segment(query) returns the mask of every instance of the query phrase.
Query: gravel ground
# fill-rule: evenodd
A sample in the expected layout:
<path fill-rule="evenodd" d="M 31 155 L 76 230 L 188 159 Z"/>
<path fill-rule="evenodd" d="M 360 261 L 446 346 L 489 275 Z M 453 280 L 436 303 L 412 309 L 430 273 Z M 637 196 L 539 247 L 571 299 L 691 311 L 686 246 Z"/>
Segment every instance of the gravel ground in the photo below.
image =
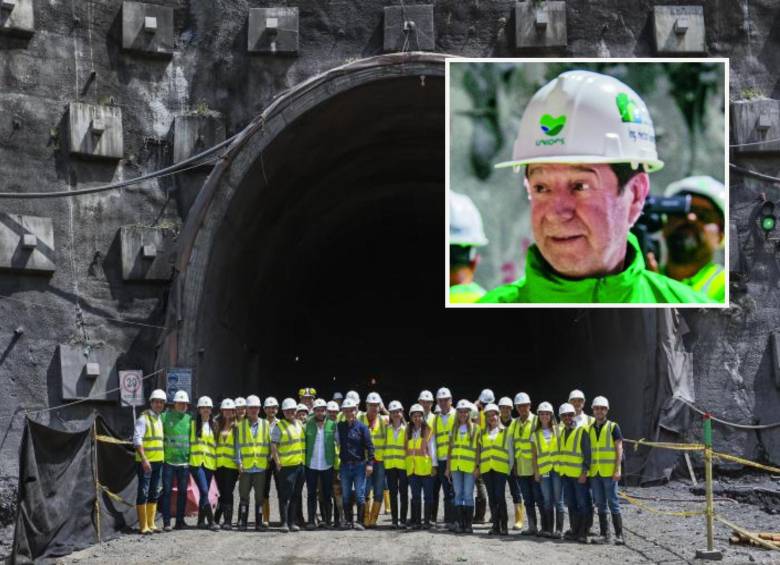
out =
<path fill-rule="evenodd" d="M 243 532 L 215 532 L 191 529 L 142 537 L 133 532 L 99 546 L 93 546 L 61 559 L 57 563 L 189 563 L 202 563 L 240 559 L 266 563 L 403 563 L 436 564 L 453 563 L 568 562 L 574 555 L 579 562 L 590 564 L 643 563 L 695 563 L 695 549 L 707 547 L 703 516 L 682 517 L 659 515 L 624 503 L 625 546 L 585 545 L 548 539 L 522 537 L 510 530 L 510 536 L 498 539 L 487 535 L 488 525 L 477 525 L 475 535 L 467 536 L 435 531 L 408 532 L 391 529 L 389 515 L 380 516 L 379 527 L 373 531 L 316 531 L 285 534 L 271 529 L 267 533 Z M 727 499 L 716 501 L 716 511 L 725 518 L 751 530 L 780 531 L 780 507 L 761 501 L 748 503 Z M 645 504 L 654 508 L 677 511 L 703 508 L 703 497 L 696 495 L 689 481 L 675 481 L 663 486 L 624 488 L 627 494 L 657 500 L 641 500 Z M 729 545 L 730 529 L 716 523 L 715 544 L 723 553 L 723 564 L 767 563 L 780 564 L 780 552 L 770 552 L 763 549 Z M 716 489 L 740 489 L 754 488 L 778 491 L 777 483 L 767 478 L 726 479 L 716 482 Z M 276 501 L 272 499 L 272 520 L 277 519 Z M 666 502 L 659 499 L 688 500 L 693 502 Z"/>

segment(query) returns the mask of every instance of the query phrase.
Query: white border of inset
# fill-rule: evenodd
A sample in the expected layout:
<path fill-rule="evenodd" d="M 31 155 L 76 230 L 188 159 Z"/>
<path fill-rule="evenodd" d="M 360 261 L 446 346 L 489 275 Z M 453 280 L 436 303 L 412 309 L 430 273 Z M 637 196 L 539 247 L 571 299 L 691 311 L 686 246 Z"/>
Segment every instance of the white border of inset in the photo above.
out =
<path fill-rule="evenodd" d="M 730 214 L 729 145 L 730 117 L 730 107 L 728 103 L 730 63 L 729 58 L 715 57 L 703 57 L 679 58 L 675 57 L 647 58 L 473 58 L 447 57 L 445 61 L 445 245 L 444 283 L 445 287 L 445 308 L 677 308 L 706 308 L 722 309 L 730 307 L 730 271 L 728 247 L 731 243 L 727 234 Z M 449 303 L 449 221 L 450 159 L 450 62 L 461 63 L 558 63 L 686 63 L 720 63 L 724 65 L 724 82 L 723 86 L 725 114 L 724 149 L 724 183 L 726 187 L 726 199 L 724 260 L 726 272 L 726 296 L 724 304 L 703 304 L 699 303 L 685 304 L 664 303 L 660 304 L 610 303 L 488 303 L 484 304 L 470 303 Z"/>

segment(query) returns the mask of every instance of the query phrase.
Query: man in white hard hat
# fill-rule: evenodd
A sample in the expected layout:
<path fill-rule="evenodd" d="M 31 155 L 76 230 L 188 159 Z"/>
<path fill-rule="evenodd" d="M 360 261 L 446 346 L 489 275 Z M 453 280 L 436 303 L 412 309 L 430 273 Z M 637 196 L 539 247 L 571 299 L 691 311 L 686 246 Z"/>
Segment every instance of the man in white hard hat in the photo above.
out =
<path fill-rule="evenodd" d="M 239 528 L 243 530 L 247 529 L 250 493 L 254 490 L 255 529 L 259 531 L 264 529 L 262 517 L 262 509 L 270 452 L 270 426 L 266 420 L 259 418 L 261 403 L 260 398 L 255 395 L 249 395 L 246 399 L 246 418 L 237 424 L 237 432 L 234 436 L 236 459 L 239 472 L 239 493 L 240 501 L 238 518 Z"/>
<path fill-rule="evenodd" d="M 242 397 L 235 397 L 234 402 L 236 413 L 236 420 L 237 424 L 240 424 L 246 416 L 247 408 L 247 403 L 246 398 Z"/>
<path fill-rule="evenodd" d="M 428 426 L 432 427 L 435 415 L 432 409 L 435 401 L 433 394 L 430 390 L 422 390 L 418 398 L 418 403 L 424 410 L 423 418 Z"/>
<path fill-rule="evenodd" d="M 559 408 L 559 416 L 561 420 L 558 443 L 558 465 L 565 502 L 568 509 L 570 528 L 563 536 L 567 539 L 573 539 L 583 543 L 588 543 L 588 533 L 590 518 L 592 514 L 592 504 L 590 500 L 588 477 L 591 465 L 591 453 L 588 428 L 576 425 L 573 420 L 575 411 L 573 405 L 564 402 Z"/>
<path fill-rule="evenodd" d="M 148 534 L 157 531 L 155 524 L 157 501 L 160 492 L 160 481 L 164 458 L 164 447 L 163 424 L 161 416 L 167 397 L 165 391 L 156 388 L 151 394 L 149 400 L 150 407 L 137 418 L 134 426 L 133 445 L 135 452 L 136 470 L 138 481 L 136 504 L 140 534 Z"/>
<path fill-rule="evenodd" d="M 574 422 L 577 427 L 582 426 L 588 427 L 593 424 L 595 418 L 584 411 L 584 407 L 586 399 L 584 392 L 578 389 L 574 389 L 569 393 L 568 403 L 574 407 L 575 411 Z"/>
<path fill-rule="evenodd" d="M 523 501 L 519 478 L 514 468 L 508 477 L 507 481 L 513 502 L 515 513 L 513 530 L 521 530 L 524 522 Z M 512 414 L 513 408 L 513 400 L 509 397 L 505 396 L 500 398 L 497 405 L 500 411 L 499 418 L 499 423 L 507 429 L 510 437 L 510 441 L 514 442 L 514 419 Z M 517 447 L 515 444 L 513 452 L 517 453 Z M 515 455 L 515 462 L 517 460 Z"/>
<path fill-rule="evenodd" d="M 364 522 L 366 528 L 372 528 L 376 526 L 383 498 L 385 487 L 385 470 L 383 461 L 388 419 L 380 413 L 383 403 L 380 395 L 376 392 L 370 392 L 366 398 L 366 412 L 357 418 L 369 429 L 374 447 L 374 459 L 372 463 L 373 472 L 367 480 L 366 487 L 366 506 Z"/>
<path fill-rule="evenodd" d="M 657 156 L 653 123 L 644 102 L 634 90 L 614 77 L 583 70 L 574 70 L 563 73 L 543 87 L 532 97 L 522 116 L 512 160 L 495 166 L 524 168 L 524 182 L 530 202 L 532 227 L 535 243 L 529 247 L 525 264 L 525 275 L 519 280 L 488 292 L 480 301 L 491 303 L 696 303 L 711 302 L 707 298 L 681 283 L 647 269 L 636 238 L 629 230 L 642 213 L 650 187 L 649 173 L 659 170 L 664 164 Z"/>
<path fill-rule="evenodd" d="M 531 398 L 526 392 L 520 392 L 515 395 L 514 403 L 518 416 L 513 422 L 512 435 L 515 457 L 515 472 L 523 498 L 523 502 L 527 519 L 527 528 L 521 532 L 521 535 L 537 535 L 539 531 L 537 525 L 536 507 L 538 506 L 541 515 L 543 504 L 542 494 L 540 484 L 535 481 L 532 458 L 531 435 L 536 427 L 537 421 L 536 415 L 531 412 Z M 515 505 L 515 515 L 517 530 L 522 527 L 522 506 Z"/>
<path fill-rule="evenodd" d="M 306 449 L 305 470 L 306 476 L 308 519 L 306 528 L 312 530 L 317 527 L 316 512 L 318 495 L 321 495 L 322 514 L 323 520 L 321 527 L 331 527 L 332 507 L 331 503 L 334 467 L 336 455 L 335 442 L 336 423 L 326 416 L 327 404 L 324 399 L 318 398 L 312 403 L 313 417 L 305 424 Z"/>
<path fill-rule="evenodd" d="M 277 496 L 277 500 L 281 500 L 280 491 L 280 486 L 277 468 L 272 462 L 271 456 L 269 452 L 269 465 L 263 491 L 263 527 L 266 528 L 270 526 L 270 497 L 271 479 L 274 480 Z M 269 427 L 269 433 L 276 425 L 278 421 L 277 414 L 278 414 L 279 404 L 276 398 L 272 396 L 268 396 L 263 403 L 263 408 L 265 415 L 265 419 Z"/>
<path fill-rule="evenodd" d="M 364 530 L 365 514 L 365 491 L 366 479 L 371 477 L 373 470 L 372 463 L 375 459 L 373 443 L 369 429 L 357 419 L 357 402 L 348 394 L 342 405 L 343 420 L 337 424 L 337 438 L 340 463 L 340 473 L 343 495 L 343 504 L 345 516 L 344 527 L 359 530 Z M 354 522 L 351 501 L 353 486 L 357 502 L 357 522 Z"/>
<path fill-rule="evenodd" d="M 449 299 L 450 303 L 469 303 L 476 302 L 485 294 L 485 290 L 474 281 L 476 269 L 479 263 L 478 248 L 487 244 L 488 241 L 484 233 L 481 215 L 470 197 L 449 190 L 449 238 L 450 266 Z"/>
<path fill-rule="evenodd" d="M 356 410 L 356 418 L 360 417 L 364 414 L 359 408 L 361 400 L 360 396 L 358 392 L 353 390 L 349 390 L 345 396 L 345 400 L 348 398 L 354 402 Z M 342 409 L 342 411 L 339 415 L 338 422 L 345 421 L 345 414 Z"/>
<path fill-rule="evenodd" d="M 725 299 L 726 275 L 724 267 L 715 261 L 715 253 L 723 247 L 725 236 L 725 216 L 726 190 L 724 184 L 709 176 L 693 176 L 671 183 L 665 191 L 665 196 L 691 195 L 691 208 L 686 216 L 669 215 L 666 219 L 662 232 L 668 253 L 666 264 L 659 270 L 665 275 L 681 282 L 697 291 L 705 294 L 714 301 L 723 303 Z"/>
<path fill-rule="evenodd" d="M 457 528 L 457 524 L 453 502 L 454 498 L 454 489 L 451 481 L 446 475 L 446 467 L 449 450 L 449 441 L 452 429 L 456 421 L 456 412 L 452 405 L 452 395 L 450 390 L 444 386 L 437 390 L 436 396 L 439 412 L 434 418 L 432 428 L 434 443 L 436 450 L 436 461 L 434 469 L 436 473 L 433 483 L 433 501 L 431 509 L 431 518 L 435 524 L 437 520 L 439 497 L 440 489 L 443 493 L 444 505 L 444 528 L 454 532 Z"/>
<path fill-rule="evenodd" d="M 488 504 L 487 490 L 484 480 L 480 474 L 475 483 L 476 490 L 475 501 L 475 510 L 473 522 L 479 524 L 484 523 Z M 487 405 L 495 402 L 495 393 L 490 389 L 483 389 L 480 393 L 478 400 L 473 404 L 478 411 L 478 423 L 482 432 L 486 429 L 486 425 L 484 409 Z"/>
<path fill-rule="evenodd" d="M 171 501 L 174 477 L 177 485 L 175 529 L 183 529 L 186 525 L 184 519 L 189 473 L 189 463 L 191 416 L 187 411 L 189 406 L 189 397 L 187 391 L 180 390 L 175 393 L 173 400 L 173 410 L 166 410 L 162 415 L 164 442 L 164 461 L 162 473 L 163 490 L 161 500 L 163 523 L 163 531 L 171 531 Z"/>
<path fill-rule="evenodd" d="M 607 513 L 607 507 L 611 513 L 615 535 L 615 543 L 623 546 L 622 525 L 622 519 L 617 491 L 617 485 L 621 477 L 621 465 L 623 450 L 623 438 L 619 425 L 607 419 L 607 414 L 609 410 L 609 403 L 606 397 L 598 396 L 592 401 L 592 409 L 596 420 L 588 430 L 591 449 L 592 459 L 589 475 L 590 485 L 598 512 L 601 538 L 604 543 L 609 542 L 609 527 Z"/>

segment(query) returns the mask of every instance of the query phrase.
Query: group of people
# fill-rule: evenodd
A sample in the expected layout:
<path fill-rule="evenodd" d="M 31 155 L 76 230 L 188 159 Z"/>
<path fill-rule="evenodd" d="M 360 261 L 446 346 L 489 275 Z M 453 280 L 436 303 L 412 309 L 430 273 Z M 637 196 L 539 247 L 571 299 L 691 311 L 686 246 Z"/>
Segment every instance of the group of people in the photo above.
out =
<path fill-rule="evenodd" d="M 311 387 L 299 390 L 299 401 L 286 397 L 280 406 L 276 399 L 268 396 L 262 404 L 258 396 L 222 400 L 217 416 L 209 396 L 199 397 L 194 417 L 188 412 L 189 400 L 186 391 L 178 391 L 166 411 L 166 393 L 158 389 L 151 393 L 150 406 L 136 421 L 133 442 L 136 453 L 138 483 L 137 508 L 140 533 L 154 533 L 159 495 L 164 531 L 171 530 L 171 496 L 174 477 L 179 489 L 173 529 L 184 528 L 185 494 L 190 474 L 199 489 L 198 528 L 233 529 L 234 488 L 238 482 L 239 502 L 236 527 L 247 530 L 251 494 L 254 490 L 254 526 L 259 532 L 269 527 L 271 478 L 276 483 L 282 532 L 325 527 L 362 530 L 376 526 L 383 502 L 390 511 L 393 528 L 428 529 L 436 526 L 440 497 L 443 493 L 443 522 L 439 527 L 458 533 L 473 533 L 473 523 L 483 523 L 489 503 L 493 535 L 508 535 L 509 520 L 505 491 L 508 483 L 514 506 L 514 527 L 520 534 L 569 539 L 585 543 L 611 541 L 608 511 L 612 518 L 615 544 L 623 544 L 621 512 L 616 489 L 621 476 L 622 436 L 619 425 L 608 419 L 609 403 L 602 395 L 591 401 L 592 415 L 585 413 L 585 394 L 575 389 L 556 411 L 548 401 L 539 403 L 534 414 L 528 393 L 497 399 L 489 388 L 482 391 L 475 403 L 462 398 L 454 406 L 451 391 L 443 386 L 435 394 L 425 389 L 407 412 L 397 399 L 385 406 L 378 392 L 368 393 L 362 412 L 358 392 L 337 393 L 326 403 Z M 207 496 L 214 477 L 220 500 L 214 512 Z M 595 504 L 599 521 L 599 534 L 591 540 Z M 302 490 L 307 487 L 307 523 L 303 517 Z M 569 529 L 564 532 L 564 505 L 569 513 Z"/>

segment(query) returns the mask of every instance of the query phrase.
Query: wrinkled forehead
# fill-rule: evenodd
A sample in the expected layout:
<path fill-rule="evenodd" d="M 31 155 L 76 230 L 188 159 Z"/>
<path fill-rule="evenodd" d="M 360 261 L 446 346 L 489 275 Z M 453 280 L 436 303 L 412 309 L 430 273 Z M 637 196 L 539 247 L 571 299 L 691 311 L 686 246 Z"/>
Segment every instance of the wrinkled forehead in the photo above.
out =
<path fill-rule="evenodd" d="M 597 175 L 603 174 L 604 170 L 609 170 L 609 165 L 603 164 L 574 164 L 552 163 L 534 163 L 528 165 L 525 170 L 526 178 L 557 174 L 581 175 L 583 173 L 587 173 Z"/>

